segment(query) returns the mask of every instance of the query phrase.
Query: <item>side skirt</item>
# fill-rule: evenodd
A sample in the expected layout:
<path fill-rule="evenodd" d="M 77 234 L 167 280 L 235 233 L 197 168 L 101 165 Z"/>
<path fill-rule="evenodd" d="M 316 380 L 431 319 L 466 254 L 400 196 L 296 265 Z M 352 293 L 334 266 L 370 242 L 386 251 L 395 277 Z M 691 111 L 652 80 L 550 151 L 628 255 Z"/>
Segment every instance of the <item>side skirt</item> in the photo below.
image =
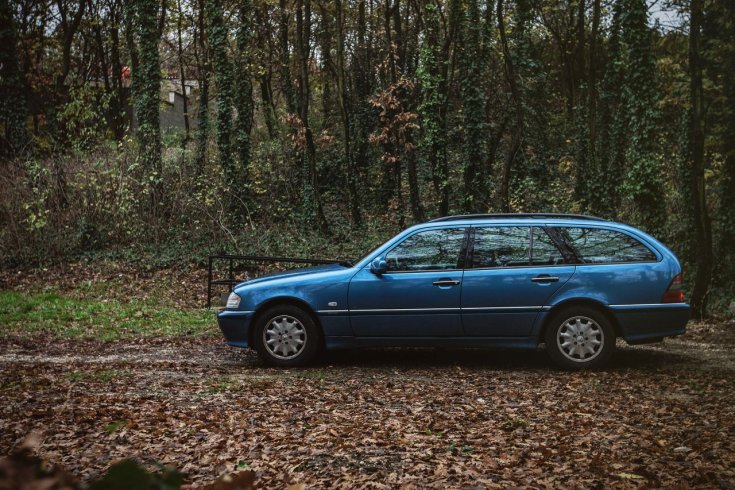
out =
<path fill-rule="evenodd" d="M 376 348 L 401 347 L 437 347 L 462 348 L 509 349 L 518 349 L 533 350 L 537 348 L 539 344 L 536 338 L 518 337 L 499 338 L 495 337 L 424 337 L 420 338 L 412 337 L 339 337 L 334 336 L 325 338 L 325 345 L 327 349 Z"/>

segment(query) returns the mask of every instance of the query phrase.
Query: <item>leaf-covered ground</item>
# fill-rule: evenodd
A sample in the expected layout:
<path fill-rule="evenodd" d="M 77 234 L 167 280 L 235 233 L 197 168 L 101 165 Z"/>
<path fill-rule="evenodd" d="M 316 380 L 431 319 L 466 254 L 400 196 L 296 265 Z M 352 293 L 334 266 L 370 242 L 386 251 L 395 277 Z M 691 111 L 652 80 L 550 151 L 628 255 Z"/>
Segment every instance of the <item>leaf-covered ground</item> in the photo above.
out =
<path fill-rule="evenodd" d="M 431 350 L 397 350 L 329 353 L 318 365 L 305 369 L 280 370 L 263 367 L 254 354 L 225 346 L 217 334 L 213 317 L 197 309 L 203 302 L 202 270 L 138 271 L 115 264 L 102 272 L 83 264 L 45 271 L 0 271 L 0 414 L 0 456 L 8 453 L 33 431 L 40 435 L 39 456 L 83 479 L 94 479 L 120 458 L 134 457 L 152 468 L 158 462 L 180 469 L 190 486 L 205 484 L 226 473 L 253 468 L 265 489 L 300 482 L 310 487 L 375 487 L 506 488 L 510 486 L 551 487 L 735 487 L 735 324 L 730 322 L 691 323 L 687 335 L 658 345 L 620 348 L 610 369 L 600 372 L 568 373 L 551 368 L 544 353 Z M 106 335 L 115 322 L 89 320 L 97 303 L 107 305 L 100 312 L 123 316 L 132 324 L 122 335 Z M 159 322 L 179 323 L 175 318 L 154 316 L 163 310 L 198 318 L 193 329 L 161 328 Z M 21 329 L 25 321 L 36 326 L 29 332 Z M 70 321 L 83 330 L 68 330 Z M 40 299 L 51 294 L 51 306 Z"/>
<path fill-rule="evenodd" d="M 97 476 L 112 463 L 130 455 L 146 463 L 161 462 L 181 469 L 193 485 L 209 482 L 224 473 L 252 467 L 267 488 L 300 481 L 312 487 L 332 486 L 503 487 L 514 485 L 547 487 L 594 486 L 652 487 L 691 486 L 732 488 L 735 483 L 735 376 L 732 350 L 691 341 L 670 341 L 662 347 L 622 348 L 610 371 L 570 373 L 550 369 L 543 353 L 497 353 L 474 351 L 396 350 L 330 354 L 321 365 L 299 370 L 265 369 L 253 354 L 225 347 L 216 337 L 107 342 L 67 341 L 49 345 L 34 341 L 5 339 L 0 356 L 0 452 L 7 453 L 32 430 L 42 434 L 41 457 L 85 479 Z"/>

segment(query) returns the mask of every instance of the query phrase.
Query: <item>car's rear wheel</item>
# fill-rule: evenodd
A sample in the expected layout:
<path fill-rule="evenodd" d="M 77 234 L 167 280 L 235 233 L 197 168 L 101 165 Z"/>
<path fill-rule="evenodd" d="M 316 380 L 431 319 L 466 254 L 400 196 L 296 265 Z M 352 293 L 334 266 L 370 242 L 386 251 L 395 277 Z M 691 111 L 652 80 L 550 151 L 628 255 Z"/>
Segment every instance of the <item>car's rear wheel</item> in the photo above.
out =
<path fill-rule="evenodd" d="M 615 334 L 611 324 L 604 314 L 594 308 L 583 306 L 566 308 L 553 315 L 549 322 L 545 337 L 547 351 L 553 362 L 566 369 L 585 369 L 602 367 L 608 362 L 615 349 Z"/>
<path fill-rule="evenodd" d="M 254 347 L 264 361 L 272 365 L 287 367 L 304 365 L 313 359 L 317 352 L 321 341 L 319 330 L 311 316 L 301 308 L 293 305 L 281 305 L 270 308 L 261 315 L 256 323 L 254 335 Z"/>

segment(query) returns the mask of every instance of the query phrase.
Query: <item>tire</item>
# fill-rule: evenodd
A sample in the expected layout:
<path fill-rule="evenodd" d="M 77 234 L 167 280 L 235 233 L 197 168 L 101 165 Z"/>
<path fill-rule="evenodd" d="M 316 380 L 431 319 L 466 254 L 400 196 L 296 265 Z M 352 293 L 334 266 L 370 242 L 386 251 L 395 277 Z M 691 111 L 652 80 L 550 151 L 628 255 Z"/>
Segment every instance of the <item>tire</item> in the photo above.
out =
<path fill-rule="evenodd" d="M 295 305 L 281 305 L 270 308 L 259 315 L 255 325 L 253 343 L 256 350 L 263 361 L 270 365 L 284 367 L 302 366 L 313 360 L 321 344 L 321 333 L 310 314 Z"/>
<path fill-rule="evenodd" d="M 614 330 L 608 318 L 601 312 L 594 308 L 586 306 L 577 306 L 564 309 L 554 314 L 550 319 L 546 331 L 545 338 L 547 353 L 555 364 L 563 368 L 573 370 L 601 368 L 608 363 L 615 349 L 616 338 Z"/>

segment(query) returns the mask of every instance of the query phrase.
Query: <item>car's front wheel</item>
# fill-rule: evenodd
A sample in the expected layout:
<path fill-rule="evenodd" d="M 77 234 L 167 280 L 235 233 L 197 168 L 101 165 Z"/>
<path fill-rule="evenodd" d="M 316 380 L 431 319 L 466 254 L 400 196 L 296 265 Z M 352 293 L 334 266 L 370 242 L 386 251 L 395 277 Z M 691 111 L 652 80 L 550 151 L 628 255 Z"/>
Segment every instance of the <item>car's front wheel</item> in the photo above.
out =
<path fill-rule="evenodd" d="M 299 366 L 307 363 L 313 359 L 317 352 L 320 342 L 319 330 L 311 316 L 301 308 L 293 305 L 282 305 L 271 308 L 261 314 L 256 323 L 254 335 L 254 347 L 264 361 L 268 364 L 285 367 Z"/>
<path fill-rule="evenodd" d="M 557 313 L 550 319 L 545 338 L 547 351 L 553 362 L 562 367 L 569 369 L 599 368 L 606 364 L 614 352 L 616 339 L 614 332 L 609 320 L 599 311 L 590 307 L 579 306 L 562 310 Z"/>

